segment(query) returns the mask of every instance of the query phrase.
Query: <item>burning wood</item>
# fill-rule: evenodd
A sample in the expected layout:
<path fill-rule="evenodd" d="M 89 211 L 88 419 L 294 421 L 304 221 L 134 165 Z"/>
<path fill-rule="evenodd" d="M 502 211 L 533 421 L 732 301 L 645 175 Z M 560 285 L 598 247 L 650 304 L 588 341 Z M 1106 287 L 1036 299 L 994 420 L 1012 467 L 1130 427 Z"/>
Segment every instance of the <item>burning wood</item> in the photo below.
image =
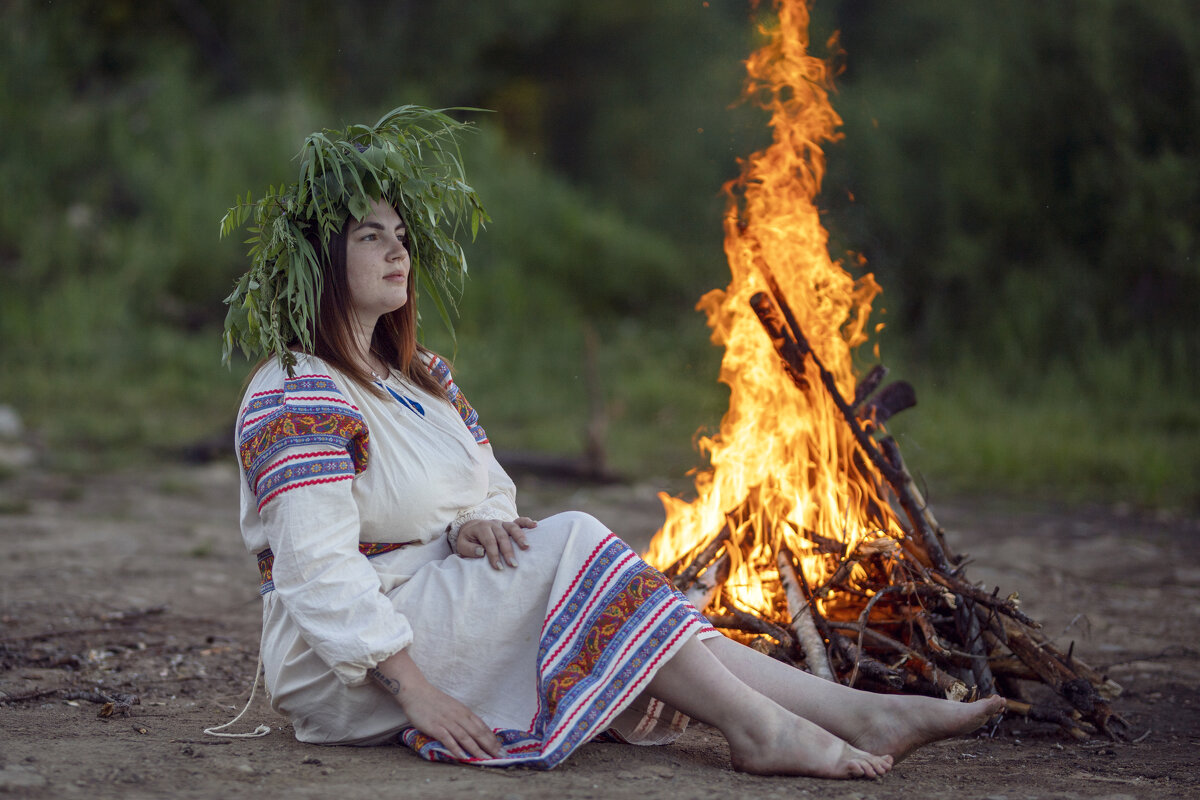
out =
<path fill-rule="evenodd" d="M 698 608 L 705 608 L 711 603 L 728 577 L 730 562 L 729 556 L 726 554 L 709 566 L 704 573 L 685 593 L 689 600 Z"/>
<path fill-rule="evenodd" d="M 792 629 L 796 634 L 802 647 L 809 669 L 813 674 L 830 681 L 834 680 L 824 642 L 817 628 L 815 621 L 816 612 L 811 601 L 811 593 L 805 583 L 805 592 L 801 592 L 802 573 L 798 575 L 793 566 L 791 553 L 786 548 L 779 551 L 777 558 L 780 577 L 784 587 L 788 610 L 792 621 Z"/>
<path fill-rule="evenodd" d="M 840 590 L 866 599 L 855 623 L 822 617 L 802 572 L 797 574 L 788 548 L 779 549 L 776 560 L 795 643 L 775 634 L 784 655 L 802 658 L 807 669 L 817 676 L 854 685 L 859 677 L 879 690 L 909 689 L 961 701 L 995 693 L 995 674 L 1010 680 L 1039 680 L 1051 686 L 1074 708 L 1071 712 L 1010 699 L 1009 710 L 1035 719 L 1057 722 L 1075 736 L 1087 736 L 1081 722 L 1115 738 L 1124 734 L 1125 723 L 1106 702 L 1120 693 L 1120 687 L 1090 667 L 1063 654 L 1036 631 L 1041 626 L 1019 610 L 1015 595 L 1002 599 L 964 581 L 961 567 L 952 567 L 944 545 L 944 533 L 917 492 L 891 437 L 887 451 L 870 437 L 800 333 L 784 299 L 777 295 L 779 309 L 761 292 L 750 301 L 783 362 L 783 369 L 802 392 L 810 387 L 803 358 L 811 358 L 862 451 L 877 467 L 884 458 L 888 467 L 879 470 L 898 504 L 906 510 L 913 526 L 906 538 L 889 547 L 884 539 L 861 543 L 842 560 L 818 593 L 824 598 Z M 692 584 L 697 574 L 729 574 L 731 521 L 678 576 L 680 585 Z M 872 586 L 870 594 L 849 587 L 853 567 L 874 556 L 885 564 L 882 581 Z M 765 632 L 769 624 L 747 624 L 747 612 L 730 605 L 732 612 L 712 617 L 715 624 L 741 631 Z M 717 592 L 710 581 L 701 593 L 689 592 L 705 608 Z M 825 641 L 839 657 L 839 675 L 834 677 Z M 872 613 L 881 604 L 893 613 L 871 624 Z M 856 392 L 856 406 L 870 396 L 873 386 Z M 904 408 L 916 403 L 910 387 L 904 388 Z M 835 629 L 856 633 L 855 642 L 829 632 Z M 877 388 L 882 371 L 873 371 L 868 378 Z M 907 641 L 899 641 L 883 631 L 900 631 Z M 780 324 L 780 317 L 789 320 L 794 336 Z M 723 553 L 713 567 L 705 567 L 718 551 Z M 827 549 L 827 542 L 813 541 L 814 549 Z M 882 431 L 878 417 L 871 427 Z M 908 670 L 907 678 L 895 668 Z"/>
<path fill-rule="evenodd" d="M 816 592 L 808 588 L 803 572 L 796 572 L 791 553 L 784 547 L 775 555 L 788 628 L 739 607 L 735 598 L 720 589 L 730 574 L 732 521 L 685 568 L 667 571 L 698 607 L 714 609 L 709 618 L 716 626 L 747 639 L 761 650 L 824 678 L 883 691 L 909 691 L 963 701 L 994 693 L 997 678 L 1013 693 L 1016 681 L 1040 681 L 1052 687 L 1071 707 L 1067 709 L 1025 702 L 1018 697 L 1007 698 L 1010 712 L 1063 726 L 1071 736 L 1086 738 L 1089 728 L 1117 739 L 1124 736 L 1125 724 L 1107 702 L 1120 694 L 1120 686 L 1069 653 L 1064 654 L 1039 633 L 1040 625 L 1019 610 L 1015 596 L 1002 598 L 964 580 L 962 566 L 944 571 L 923 551 L 915 554 L 901 542 L 885 539 L 862 543 L 842 559 L 830 577 Z M 828 617 L 819 610 L 818 599 L 841 597 Z M 869 570 L 873 580 L 851 584 L 855 566 Z M 853 622 L 842 617 L 856 606 L 860 609 Z"/>
<path fill-rule="evenodd" d="M 668 516 L 646 558 L 665 571 L 728 634 L 820 676 L 865 688 L 968 699 L 1000 691 L 1011 696 L 1009 711 L 1061 725 L 1075 736 L 1094 731 L 1120 737 L 1125 725 L 1107 703 L 1120 688 L 1045 639 L 1036 622 L 1019 610 L 1016 595 L 1005 598 L 970 583 L 885 426 L 891 416 L 917 403 L 912 387 L 902 381 L 883 386 L 886 370 L 878 367 L 856 382 L 850 354 L 863 341 L 871 303 L 880 290 L 870 274 L 855 280 L 829 258 L 815 202 L 824 166 L 820 143 L 835 139 L 840 121 L 827 100 L 831 80 L 826 63 L 807 54 L 807 5 L 801 0 L 776 0 L 780 24 L 767 32 L 769 42 L 749 59 L 748 93 L 770 110 L 774 144 L 746 160 L 742 177 L 727 187 L 731 198 L 725 241 L 733 281 L 701 299 L 716 343 L 725 345 L 721 379 L 732 391 L 719 435 L 701 441 L 712 468 L 698 475 L 694 502 L 663 496 Z M 1055 689 L 1063 707 L 1027 702 L 1017 696 L 1018 682 L 1032 679 Z"/>

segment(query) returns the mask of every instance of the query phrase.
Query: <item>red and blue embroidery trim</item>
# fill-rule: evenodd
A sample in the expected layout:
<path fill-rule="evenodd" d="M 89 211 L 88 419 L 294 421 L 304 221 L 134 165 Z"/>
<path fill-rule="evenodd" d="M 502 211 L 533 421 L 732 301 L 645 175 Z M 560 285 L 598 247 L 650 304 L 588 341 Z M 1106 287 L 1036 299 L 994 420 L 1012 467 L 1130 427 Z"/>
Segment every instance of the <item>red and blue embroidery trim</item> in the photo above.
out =
<path fill-rule="evenodd" d="M 241 416 L 239 455 L 248 485 L 257 498 L 259 510 L 279 494 L 296 488 L 351 479 L 366 468 L 369 458 L 369 431 L 359 410 L 342 396 L 335 382 L 328 376 L 307 376 L 285 381 L 283 389 L 258 393 L 252 396 Z M 340 451 L 314 450 L 276 459 L 284 450 L 325 445 Z"/>
<path fill-rule="evenodd" d="M 467 400 L 465 396 L 453 381 L 449 366 L 445 361 L 436 356 L 431 356 L 428 366 L 432 375 L 438 383 L 446 389 L 448 398 L 463 420 L 475 440 L 479 444 L 487 444 L 489 440 L 485 430 L 479 423 L 478 415 Z"/>
<path fill-rule="evenodd" d="M 644 563 L 618 538 L 610 535 L 595 549 L 565 595 L 546 620 L 538 653 L 539 707 L 527 731 L 497 730 L 505 755 L 497 759 L 469 759 L 476 763 L 500 766 L 520 764 L 549 770 L 582 744 L 602 734 L 619 710 L 642 691 L 653 672 L 688 636 L 714 628 L 661 573 Z M 427 760 L 456 761 L 440 742 L 410 727 L 400 734 L 403 741 Z"/>

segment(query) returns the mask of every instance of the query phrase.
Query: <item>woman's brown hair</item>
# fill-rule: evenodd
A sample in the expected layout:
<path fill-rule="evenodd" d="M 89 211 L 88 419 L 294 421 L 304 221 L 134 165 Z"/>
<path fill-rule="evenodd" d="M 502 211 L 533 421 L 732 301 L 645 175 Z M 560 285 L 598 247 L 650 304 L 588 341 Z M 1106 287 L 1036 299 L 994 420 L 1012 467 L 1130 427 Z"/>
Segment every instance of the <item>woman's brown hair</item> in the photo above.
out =
<path fill-rule="evenodd" d="M 347 274 L 347 250 L 348 232 L 353 220 L 351 216 L 341 231 L 330 236 L 326 252 L 316 240 L 311 242 L 319 257 L 322 269 L 323 289 L 315 322 L 313 355 L 322 359 L 353 380 L 366 390 L 381 394 L 371 374 L 356 357 L 352 327 L 352 305 Z M 415 297 L 416 275 L 411 271 L 407 283 L 407 300 L 403 306 L 380 317 L 375 327 L 371 344 L 371 353 L 389 366 L 401 372 L 409 381 L 439 397 L 447 397 L 446 391 L 429 372 L 428 362 L 433 353 L 417 342 Z"/>

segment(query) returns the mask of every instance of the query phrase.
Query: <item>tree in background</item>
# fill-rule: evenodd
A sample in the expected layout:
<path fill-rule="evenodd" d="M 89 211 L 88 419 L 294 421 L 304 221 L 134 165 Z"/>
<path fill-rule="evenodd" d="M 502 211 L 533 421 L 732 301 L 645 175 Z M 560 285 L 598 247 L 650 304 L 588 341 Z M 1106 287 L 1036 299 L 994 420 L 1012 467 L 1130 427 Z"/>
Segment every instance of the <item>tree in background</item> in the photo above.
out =
<path fill-rule="evenodd" d="M 1097 358 L 1104 349 L 1136 345 L 1150 359 L 1162 359 L 1179 378 L 1195 379 L 1200 343 L 1189 320 L 1200 292 L 1200 27 L 1200 7 L 1193 3 L 1098 0 L 1091 2 L 976 4 L 919 0 L 903 4 L 848 0 L 837 7 L 847 65 L 839 107 L 846 118 L 846 142 L 828 182 L 849 187 L 855 203 L 833 195 L 831 205 L 845 241 L 862 250 L 892 298 L 893 320 L 927 357 L 961 346 L 1018 368 L 1059 358 L 1075 361 Z"/>

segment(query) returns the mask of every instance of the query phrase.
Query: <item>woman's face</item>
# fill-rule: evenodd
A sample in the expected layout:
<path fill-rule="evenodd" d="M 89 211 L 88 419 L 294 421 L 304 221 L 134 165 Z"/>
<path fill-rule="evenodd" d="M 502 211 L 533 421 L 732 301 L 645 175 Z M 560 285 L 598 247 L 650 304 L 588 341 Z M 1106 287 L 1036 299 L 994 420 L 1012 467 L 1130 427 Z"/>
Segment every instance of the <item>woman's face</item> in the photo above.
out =
<path fill-rule="evenodd" d="M 346 240 L 346 270 L 352 310 L 367 330 L 372 330 L 379 317 L 403 306 L 407 300 L 410 263 L 406 243 L 407 232 L 403 221 L 394 208 L 384 200 L 371 201 L 371 213 L 361 221 L 350 220 Z"/>

